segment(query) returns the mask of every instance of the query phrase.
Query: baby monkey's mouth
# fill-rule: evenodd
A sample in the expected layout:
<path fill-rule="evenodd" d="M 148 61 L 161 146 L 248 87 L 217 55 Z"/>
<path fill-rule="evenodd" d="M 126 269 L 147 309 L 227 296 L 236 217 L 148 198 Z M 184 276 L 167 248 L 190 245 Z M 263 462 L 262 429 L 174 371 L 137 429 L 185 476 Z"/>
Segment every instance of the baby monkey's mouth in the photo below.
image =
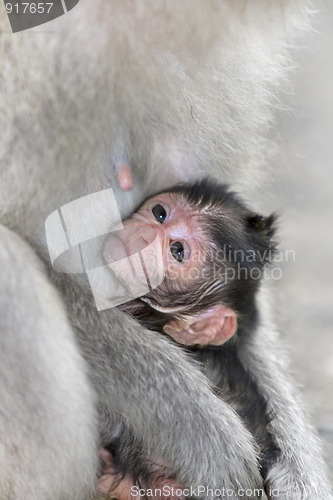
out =
<path fill-rule="evenodd" d="M 161 243 L 157 233 L 153 228 L 143 236 L 133 228 L 133 232 L 125 227 L 124 229 L 111 234 L 107 239 L 103 248 L 103 257 L 106 264 L 116 280 L 121 286 L 116 288 L 116 295 L 122 296 L 129 295 L 132 300 L 146 295 L 160 284 L 164 278 L 164 267 L 161 255 Z"/>

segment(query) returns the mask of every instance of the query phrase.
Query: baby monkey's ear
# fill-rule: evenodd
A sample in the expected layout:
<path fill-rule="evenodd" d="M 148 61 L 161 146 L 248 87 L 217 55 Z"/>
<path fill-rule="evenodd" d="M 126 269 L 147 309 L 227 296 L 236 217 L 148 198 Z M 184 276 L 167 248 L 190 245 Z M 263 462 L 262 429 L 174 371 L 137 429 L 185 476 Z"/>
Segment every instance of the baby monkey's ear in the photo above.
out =
<path fill-rule="evenodd" d="M 252 214 L 247 216 L 246 216 L 245 220 L 249 228 L 253 230 L 260 236 L 263 238 L 271 239 L 274 235 L 276 231 L 276 221 L 277 217 L 276 214 L 271 214 L 270 216 L 266 217 L 256 214 Z"/>
<path fill-rule="evenodd" d="M 230 308 L 220 305 L 215 305 L 193 316 L 183 316 L 170 322 L 164 326 L 164 331 L 179 343 L 187 346 L 196 345 L 204 346 L 209 345 L 222 345 L 233 336 L 237 329 L 237 322 L 236 313 Z"/>

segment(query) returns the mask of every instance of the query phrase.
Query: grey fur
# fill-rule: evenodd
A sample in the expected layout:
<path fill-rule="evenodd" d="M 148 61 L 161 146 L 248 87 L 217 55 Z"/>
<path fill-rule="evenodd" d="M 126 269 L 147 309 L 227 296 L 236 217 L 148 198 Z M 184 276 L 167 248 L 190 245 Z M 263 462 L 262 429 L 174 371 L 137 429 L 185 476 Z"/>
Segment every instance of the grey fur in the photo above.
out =
<path fill-rule="evenodd" d="M 125 150 L 134 169 L 138 187 L 130 197 L 117 193 L 124 213 L 147 194 L 174 184 L 178 180 L 190 180 L 205 172 L 216 176 L 251 198 L 262 181 L 258 172 L 271 147 L 265 132 L 272 123 L 274 96 L 287 71 L 286 45 L 308 22 L 306 3 L 299 0 L 241 0 L 120 2 L 83 0 L 68 14 L 43 27 L 12 35 L 1 2 L 0 43 L 1 196 L 0 203 L 1 231 L 0 256 L 1 273 L 0 354 L 0 498 L 5 500 L 90 499 L 97 473 L 98 417 L 105 435 L 118 428 L 118 416 L 146 453 L 163 457 L 184 485 L 234 488 L 262 486 L 252 439 L 230 406 L 214 397 L 203 375 L 171 344 L 140 327 L 119 311 L 96 312 L 89 292 L 74 277 L 53 273 L 45 256 L 44 219 L 62 204 L 89 193 L 115 185 L 113 166 Z M 271 356 L 271 341 L 266 339 L 252 357 L 245 353 L 243 363 L 258 374 L 263 392 L 278 412 L 273 431 L 280 436 L 285 459 L 270 472 L 272 484 L 282 492 L 278 500 L 299 500 L 307 498 L 331 498 L 316 443 L 284 375 L 271 363 L 254 362 L 255 356 Z M 270 336 L 272 328 L 269 318 L 267 331 L 263 326 L 260 335 Z"/>

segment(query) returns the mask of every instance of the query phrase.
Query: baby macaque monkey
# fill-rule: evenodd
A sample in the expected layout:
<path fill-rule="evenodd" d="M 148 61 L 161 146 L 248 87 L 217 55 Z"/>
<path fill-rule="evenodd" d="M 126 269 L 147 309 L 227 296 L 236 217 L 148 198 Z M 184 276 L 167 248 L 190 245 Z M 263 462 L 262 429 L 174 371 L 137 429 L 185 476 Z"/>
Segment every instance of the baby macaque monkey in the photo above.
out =
<path fill-rule="evenodd" d="M 200 362 L 203 370 L 212 384 L 212 390 L 235 409 L 253 435 L 260 450 L 261 471 L 264 479 L 269 463 L 275 459 L 278 452 L 268 428 L 270 417 L 266 408 L 266 403 L 256 384 L 246 372 L 241 362 L 242 345 L 250 342 L 260 320 L 256 304 L 256 297 L 265 265 L 271 260 L 276 248 L 273 240 L 275 215 L 264 217 L 251 212 L 227 186 L 205 179 L 189 185 L 178 185 L 147 200 L 124 224 L 124 233 L 122 245 L 128 255 L 138 252 L 147 245 L 157 236 L 161 246 L 164 275 L 162 283 L 145 295 L 119 306 L 148 328 L 168 335 L 186 348 L 190 355 Z M 104 247 L 104 258 L 107 263 L 114 259 L 115 243 L 110 236 Z"/>
<path fill-rule="evenodd" d="M 256 320 L 255 295 L 259 285 L 264 265 L 269 261 L 275 250 L 273 239 L 275 216 L 264 217 L 254 214 L 225 186 L 206 179 L 191 185 L 178 185 L 147 200 L 124 224 L 124 235 L 121 241 L 127 255 L 140 251 L 157 236 L 161 246 L 164 277 L 163 282 L 143 296 L 124 304 L 121 308 L 134 316 L 148 328 L 166 333 L 179 343 L 188 346 L 221 345 L 231 338 L 235 332 L 254 327 Z M 115 240 L 112 236 L 104 246 L 104 258 L 107 263 L 116 257 Z"/>

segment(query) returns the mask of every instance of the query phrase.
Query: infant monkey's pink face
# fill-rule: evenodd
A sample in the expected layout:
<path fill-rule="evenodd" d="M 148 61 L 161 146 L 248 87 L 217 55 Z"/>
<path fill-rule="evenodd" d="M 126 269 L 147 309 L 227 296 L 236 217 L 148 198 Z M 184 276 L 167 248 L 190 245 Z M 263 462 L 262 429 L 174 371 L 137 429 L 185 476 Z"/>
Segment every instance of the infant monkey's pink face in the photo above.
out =
<path fill-rule="evenodd" d="M 196 271 L 202 267 L 204 255 L 204 235 L 200 229 L 199 218 L 195 211 L 185 203 L 180 195 L 169 193 L 165 193 L 149 199 L 144 204 L 131 218 L 124 222 L 127 249 L 130 255 L 136 253 L 153 241 L 157 236 L 161 245 L 165 277 L 169 279 L 180 280 L 186 280 L 196 277 Z"/>
<path fill-rule="evenodd" d="M 198 282 L 198 278 L 202 272 L 205 254 L 204 247 L 205 240 L 200 227 L 200 220 L 194 209 L 189 206 L 182 195 L 174 193 L 164 193 L 146 201 L 139 210 L 128 219 L 123 222 L 123 229 L 112 233 L 107 239 L 103 249 L 104 260 L 119 282 L 127 289 L 132 299 L 144 296 L 148 293 L 149 289 L 154 289 L 164 282 L 173 289 L 186 289 L 193 284 Z"/>
<path fill-rule="evenodd" d="M 203 233 L 202 226 L 198 212 L 186 202 L 181 194 L 175 193 L 164 193 L 149 199 L 143 205 L 132 217 L 124 222 L 124 229 L 117 235 L 111 235 L 104 246 L 104 259 L 110 268 L 113 262 L 123 258 L 116 266 L 117 278 L 126 286 L 132 290 L 133 298 L 144 297 L 148 291 L 140 294 L 139 287 L 147 275 L 150 282 L 155 270 L 162 271 L 163 276 L 157 285 L 161 284 L 164 278 L 167 285 L 161 295 L 157 296 L 158 311 L 167 313 L 171 312 L 172 306 L 168 302 L 168 295 L 171 291 L 178 290 L 180 294 L 185 290 L 191 290 L 203 282 L 202 272 L 209 243 L 207 236 Z M 185 345 L 220 345 L 227 341 L 235 332 L 237 327 L 237 320 L 235 312 L 221 303 L 210 306 L 192 315 L 184 315 L 178 314 L 177 318 L 164 325 L 164 331 L 178 342 Z M 140 254 L 141 261 L 136 260 L 135 265 L 122 265 L 122 261 L 130 260 Z M 140 275 L 141 263 L 144 270 Z M 151 252 L 147 260 L 147 250 Z M 153 300 L 153 307 L 157 306 Z M 122 256 L 118 253 L 119 249 Z"/>

